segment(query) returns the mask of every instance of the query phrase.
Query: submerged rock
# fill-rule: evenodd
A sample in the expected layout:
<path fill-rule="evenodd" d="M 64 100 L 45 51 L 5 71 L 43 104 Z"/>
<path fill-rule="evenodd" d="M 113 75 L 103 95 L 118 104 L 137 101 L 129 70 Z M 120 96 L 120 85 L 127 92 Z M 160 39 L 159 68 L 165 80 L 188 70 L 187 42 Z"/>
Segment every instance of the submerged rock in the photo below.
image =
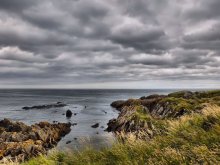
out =
<path fill-rule="evenodd" d="M 47 122 L 40 122 L 40 123 L 29 126 L 28 126 L 21 122 L 17 122 L 7 119 L 3 119 L 5 120 L 0 121 L 0 161 L 3 157 L 13 160 L 11 161 L 16 160 L 20 162 L 21 162 L 39 154 L 45 154 L 47 150 L 54 147 L 60 141 L 62 137 L 69 133 L 70 131 L 71 124 L 67 123 L 63 123 L 51 124 Z"/>
<path fill-rule="evenodd" d="M 61 102 L 58 102 L 54 104 L 39 105 L 32 106 L 30 107 L 26 106 L 21 109 L 27 110 L 36 109 L 47 109 L 54 108 L 63 107 L 67 106 L 67 105 Z"/>
<path fill-rule="evenodd" d="M 68 144 L 72 142 L 73 141 L 67 141 L 66 144 Z"/>
<path fill-rule="evenodd" d="M 99 123 L 97 123 L 95 124 L 90 127 L 95 128 L 99 127 Z"/>

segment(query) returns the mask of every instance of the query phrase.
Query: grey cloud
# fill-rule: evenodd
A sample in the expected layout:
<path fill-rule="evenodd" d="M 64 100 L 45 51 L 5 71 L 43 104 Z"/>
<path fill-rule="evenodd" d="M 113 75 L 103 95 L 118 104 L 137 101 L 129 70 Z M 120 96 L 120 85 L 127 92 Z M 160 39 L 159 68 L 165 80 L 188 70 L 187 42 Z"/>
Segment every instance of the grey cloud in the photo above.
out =
<path fill-rule="evenodd" d="M 202 21 L 210 19 L 219 19 L 220 15 L 220 9 L 219 11 L 220 1 L 218 0 L 193 0 L 194 2 L 190 8 L 184 12 L 185 17 L 192 21 Z"/>
<path fill-rule="evenodd" d="M 107 82 L 111 82 L 155 80 L 171 80 L 186 79 L 203 80 L 207 78 L 211 80 L 218 80 L 219 74 L 220 51 L 219 47 L 220 43 L 220 17 L 219 8 L 220 4 L 218 0 L 212 0 L 208 1 L 204 0 L 185 0 L 181 1 L 167 0 L 163 1 L 157 0 L 111 0 L 107 1 L 97 0 L 47 0 L 43 1 L 35 0 L 2 0 L 0 4 L 0 80 L 3 82 L 13 82 L 28 85 L 44 84 L 48 85 L 54 82 L 58 84 L 63 84 Z"/>
<path fill-rule="evenodd" d="M 201 30 L 198 32 L 194 32 L 194 33 L 183 36 L 183 40 L 182 45 L 184 48 L 195 49 L 193 48 L 201 49 L 214 50 L 212 51 L 219 50 L 220 38 L 220 22 L 216 24 L 215 24 L 211 27 L 207 29 L 203 30 Z"/>

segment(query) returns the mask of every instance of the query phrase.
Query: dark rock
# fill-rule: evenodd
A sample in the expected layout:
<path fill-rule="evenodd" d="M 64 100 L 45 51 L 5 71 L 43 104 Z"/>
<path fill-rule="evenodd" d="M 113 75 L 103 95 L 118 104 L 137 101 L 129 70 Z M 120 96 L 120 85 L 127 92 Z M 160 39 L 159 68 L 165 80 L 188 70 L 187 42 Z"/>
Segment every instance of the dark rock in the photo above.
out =
<path fill-rule="evenodd" d="M 67 106 L 67 105 L 61 102 L 58 102 L 54 104 L 41 105 L 37 105 L 29 107 L 27 106 L 23 107 L 22 109 L 26 110 L 37 109 L 47 109 L 54 108 L 63 107 Z"/>
<path fill-rule="evenodd" d="M 212 127 L 212 124 L 208 122 L 203 122 L 202 127 L 205 131 L 209 131 Z"/>
<path fill-rule="evenodd" d="M 72 142 L 73 141 L 67 141 L 66 144 L 68 144 Z"/>
<path fill-rule="evenodd" d="M 111 103 L 111 106 L 119 110 L 123 105 L 125 102 L 124 100 L 117 100 L 119 101 L 115 101 Z"/>
<path fill-rule="evenodd" d="M 99 127 L 99 123 L 97 123 L 95 124 L 90 127 L 95 128 Z"/>
<path fill-rule="evenodd" d="M 71 110 L 67 110 L 66 113 L 66 117 L 70 118 L 72 115 L 72 114 Z"/>
<path fill-rule="evenodd" d="M 107 125 L 108 125 L 108 126 L 105 131 L 111 132 L 115 132 L 116 131 L 117 123 L 116 124 L 117 120 L 116 119 L 112 119 L 110 120 L 109 121 Z"/>
<path fill-rule="evenodd" d="M 75 140 L 77 140 L 76 136 L 74 139 Z"/>
<path fill-rule="evenodd" d="M 74 116 L 78 115 L 76 114 L 78 113 L 74 113 Z"/>
<path fill-rule="evenodd" d="M 74 126 L 78 124 L 77 123 L 73 123 L 70 125 Z"/>
<path fill-rule="evenodd" d="M 106 114 L 108 113 L 104 110 L 101 111 L 104 112 Z"/>

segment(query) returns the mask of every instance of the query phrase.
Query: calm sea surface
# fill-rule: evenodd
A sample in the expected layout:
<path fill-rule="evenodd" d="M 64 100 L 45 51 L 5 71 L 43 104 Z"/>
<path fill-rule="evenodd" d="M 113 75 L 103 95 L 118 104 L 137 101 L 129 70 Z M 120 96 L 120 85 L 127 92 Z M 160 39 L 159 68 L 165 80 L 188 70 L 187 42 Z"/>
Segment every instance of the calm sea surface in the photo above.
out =
<path fill-rule="evenodd" d="M 60 141 L 57 147 L 59 149 L 77 149 L 89 146 L 97 148 L 106 146 L 111 145 L 114 140 L 114 136 L 112 133 L 108 133 L 103 130 L 107 127 L 107 123 L 110 119 L 118 117 L 118 111 L 110 107 L 110 103 L 116 100 L 122 99 L 135 98 L 152 94 L 166 94 L 176 90 L 173 90 L 129 90 L 63 90 L 45 89 L 41 90 L 37 89 L 0 89 L 0 121 L 4 118 L 9 118 L 14 120 L 21 121 L 29 125 L 42 121 L 54 122 L 52 121 L 77 123 L 77 125 L 71 127 L 71 132 Z M 49 104 L 58 102 L 59 101 L 68 104 L 68 106 L 61 108 L 42 109 L 42 110 L 37 109 L 31 110 L 22 110 L 22 107 L 27 106 L 40 105 L 45 104 Z M 74 113 L 78 114 L 69 119 L 68 120 L 64 114 L 68 108 Z M 100 128 L 91 128 L 91 124 L 92 125 L 96 123 L 100 123 Z M 71 141 L 72 143 L 66 144 L 67 141 Z"/>

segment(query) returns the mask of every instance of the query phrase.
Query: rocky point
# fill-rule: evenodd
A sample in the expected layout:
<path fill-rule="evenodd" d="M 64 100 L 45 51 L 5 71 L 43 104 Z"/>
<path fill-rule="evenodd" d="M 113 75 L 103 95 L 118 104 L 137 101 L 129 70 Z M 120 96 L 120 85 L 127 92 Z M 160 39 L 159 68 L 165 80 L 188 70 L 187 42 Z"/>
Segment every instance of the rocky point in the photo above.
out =
<path fill-rule="evenodd" d="M 156 94 L 148 96 L 144 96 L 138 99 L 120 100 L 114 102 L 110 105 L 120 111 L 120 113 L 117 119 L 113 119 L 108 122 L 108 126 L 106 130 L 110 132 L 121 133 L 121 132 L 126 133 L 131 133 L 137 135 L 140 139 L 142 132 L 145 136 L 142 138 L 151 138 L 158 134 L 165 132 L 166 128 L 166 119 L 172 119 L 178 118 L 186 114 L 197 113 L 201 113 L 201 110 L 208 105 L 220 105 L 220 90 L 216 90 L 212 91 L 193 92 L 189 91 L 182 91 L 171 93 L 167 95 L 158 95 Z"/>
<path fill-rule="evenodd" d="M 56 144 L 60 141 L 62 137 L 69 133 L 71 129 L 71 124 L 69 123 L 61 123 L 51 124 L 47 122 L 40 122 L 40 123 L 29 126 L 21 122 L 9 120 L 10 119 L 5 119 L 1 121 L 0 122 L 0 161 L 4 158 L 14 161 L 22 162 L 23 161 L 40 154 L 44 154 L 50 149 L 56 146 Z"/>

